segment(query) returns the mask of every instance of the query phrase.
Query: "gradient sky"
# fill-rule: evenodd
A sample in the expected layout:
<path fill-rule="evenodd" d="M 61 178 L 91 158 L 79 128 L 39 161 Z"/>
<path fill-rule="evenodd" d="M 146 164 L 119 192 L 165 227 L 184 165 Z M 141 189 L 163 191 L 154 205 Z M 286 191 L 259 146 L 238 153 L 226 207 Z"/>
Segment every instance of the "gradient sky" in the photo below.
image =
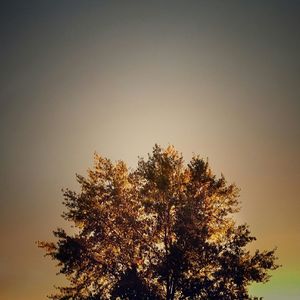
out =
<path fill-rule="evenodd" d="M 300 1 L 51 1 L 1 1 L 0 12 L 0 97 L 1 103 L 0 118 L 1 156 L 0 181 L 0 226 L 1 236 L 0 259 L 0 300 L 43 300 L 61 280 L 56 274 L 55 263 L 43 257 L 44 252 L 36 247 L 35 240 L 51 240 L 51 230 L 64 225 L 60 216 L 63 210 L 61 188 L 66 187 L 77 189 L 75 173 L 84 174 L 92 164 L 94 150 L 114 160 L 123 159 L 132 167 L 136 166 L 138 156 L 146 156 L 156 142 L 164 146 L 172 144 L 189 160 L 194 152 L 207 158 L 218 176 L 222 171 L 229 182 L 235 182 L 241 189 L 242 210 L 237 217 L 238 222 L 248 222 L 253 233 L 258 239 L 253 248 L 266 249 L 277 247 L 282 268 L 275 272 L 269 284 L 253 286 L 252 291 L 267 300 L 300 299 L 300 204 L 299 194 L 300 170 Z"/>

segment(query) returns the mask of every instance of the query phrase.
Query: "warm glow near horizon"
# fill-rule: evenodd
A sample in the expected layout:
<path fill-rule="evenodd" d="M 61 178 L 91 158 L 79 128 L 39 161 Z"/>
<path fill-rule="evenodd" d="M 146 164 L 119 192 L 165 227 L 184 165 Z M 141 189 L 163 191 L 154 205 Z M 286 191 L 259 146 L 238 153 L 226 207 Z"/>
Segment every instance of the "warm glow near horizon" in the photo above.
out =
<path fill-rule="evenodd" d="M 235 182 L 241 189 L 242 210 L 237 217 L 239 222 L 247 222 L 257 239 L 253 248 L 268 249 L 278 246 L 279 263 L 284 266 L 275 272 L 269 283 L 252 286 L 253 295 L 264 296 L 264 300 L 289 299 L 300 299 L 300 223 L 299 219 L 300 203 L 298 188 L 300 177 L 300 113 L 300 60 L 299 23 L 300 6 L 298 1 L 233 2 L 173 1 L 162 2 L 150 1 L 71 1 L 20 2 L 1 6 L 1 65 L 0 88 L 1 110 L 0 114 L 1 150 L 0 228 L 1 232 L 0 267 L 0 299 L 19 300 L 43 300 L 61 280 L 55 274 L 58 270 L 50 260 L 43 258 L 43 252 L 35 246 L 35 241 L 52 239 L 51 230 L 64 224 L 60 216 L 63 210 L 61 188 L 66 187 L 76 190 L 75 172 L 84 175 L 92 164 L 94 151 L 113 160 L 123 160 L 131 167 L 136 167 L 138 156 L 146 157 L 156 142 L 164 147 L 171 144 L 182 153 L 186 164 L 194 153 L 208 159 L 213 171 L 219 176 L 222 171 L 229 182 Z"/>

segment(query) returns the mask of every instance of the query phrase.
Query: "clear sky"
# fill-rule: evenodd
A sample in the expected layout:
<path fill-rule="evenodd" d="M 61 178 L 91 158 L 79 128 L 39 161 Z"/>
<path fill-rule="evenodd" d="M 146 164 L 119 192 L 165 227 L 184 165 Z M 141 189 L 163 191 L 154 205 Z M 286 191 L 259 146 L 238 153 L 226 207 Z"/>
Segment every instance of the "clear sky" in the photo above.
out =
<path fill-rule="evenodd" d="M 172 144 L 189 160 L 194 152 L 207 158 L 218 176 L 222 171 L 229 182 L 235 182 L 241 189 L 242 208 L 237 221 L 249 223 L 252 232 L 258 239 L 253 248 L 269 249 L 277 245 L 282 268 L 276 271 L 269 284 L 253 286 L 252 291 L 267 300 L 300 299 L 300 200 L 299 194 L 300 170 L 300 1 L 94 1 L 39 1 L 0 1 L 0 99 L 1 103 L 0 118 L 1 156 L 0 181 L 0 226 L 1 236 L 0 259 L 0 300 L 43 300 L 61 280 L 56 275 L 55 263 L 43 257 L 43 252 L 35 246 L 35 240 L 51 240 L 51 230 L 64 224 L 60 216 L 63 210 L 61 188 L 66 187 L 76 189 L 75 172 L 84 175 L 87 168 L 91 167 L 94 151 L 115 160 L 123 159 L 132 167 L 136 166 L 138 156 L 146 156 L 156 142 L 164 146 Z"/>

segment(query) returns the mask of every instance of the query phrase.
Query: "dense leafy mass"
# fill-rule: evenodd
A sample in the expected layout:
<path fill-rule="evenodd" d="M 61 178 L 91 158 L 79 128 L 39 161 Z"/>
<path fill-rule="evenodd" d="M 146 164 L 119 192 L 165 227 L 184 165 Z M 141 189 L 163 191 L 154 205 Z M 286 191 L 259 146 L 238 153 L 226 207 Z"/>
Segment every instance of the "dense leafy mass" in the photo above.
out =
<path fill-rule="evenodd" d="M 239 209 L 239 189 L 233 184 L 227 185 L 224 177 L 215 178 L 207 162 L 195 155 L 186 167 L 182 157 L 172 146 L 164 149 L 156 144 L 147 160 L 140 159 L 136 170 L 129 170 L 123 161 L 113 162 L 96 154 L 94 168 L 88 171 L 88 177 L 76 176 L 82 190 L 78 193 L 70 190 L 64 191 L 64 202 L 66 210 L 62 217 L 74 224 L 77 232 L 70 234 L 60 228 L 54 232 L 57 242 L 39 242 L 39 246 L 45 249 L 47 254 L 57 261 L 61 271 L 71 283 L 66 287 L 60 287 L 56 294 L 50 296 L 51 299 L 61 300 L 72 299 L 155 299 L 231 299 L 251 299 L 247 288 L 251 282 L 266 282 L 269 278 L 268 271 L 276 269 L 274 250 L 251 253 L 246 246 L 255 239 L 250 233 L 247 225 L 237 225 L 232 217 Z"/>

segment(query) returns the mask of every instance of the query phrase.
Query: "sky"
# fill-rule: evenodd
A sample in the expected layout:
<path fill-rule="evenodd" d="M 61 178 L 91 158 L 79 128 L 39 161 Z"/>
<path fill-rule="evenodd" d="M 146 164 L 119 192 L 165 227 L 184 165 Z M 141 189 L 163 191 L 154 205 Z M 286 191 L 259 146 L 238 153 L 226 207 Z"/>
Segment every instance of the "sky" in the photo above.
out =
<path fill-rule="evenodd" d="M 0 136 L 1 140 L 0 197 L 0 300 L 44 299 L 64 280 L 56 275 L 55 262 L 43 257 L 44 252 L 36 247 L 35 240 L 52 240 L 52 230 L 65 224 L 61 217 L 63 210 L 61 188 L 79 189 L 75 179 L 75 173 L 85 175 L 88 168 L 92 166 L 94 151 L 113 160 L 123 159 L 130 167 L 135 167 L 139 156 L 147 156 L 156 142 L 164 147 L 171 144 L 182 153 L 187 164 L 194 152 L 207 159 L 216 175 L 224 174 L 228 182 L 235 182 L 241 189 L 242 210 L 236 217 L 238 223 L 248 222 L 253 235 L 258 238 L 252 247 L 263 250 L 278 247 L 277 254 L 281 268 L 274 272 L 270 283 L 251 286 L 251 293 L 267 300 L 300 299 L 300 204 L 299 193 L 300 171 L 300 1 L 132 1 L 0 1 Z"/>

